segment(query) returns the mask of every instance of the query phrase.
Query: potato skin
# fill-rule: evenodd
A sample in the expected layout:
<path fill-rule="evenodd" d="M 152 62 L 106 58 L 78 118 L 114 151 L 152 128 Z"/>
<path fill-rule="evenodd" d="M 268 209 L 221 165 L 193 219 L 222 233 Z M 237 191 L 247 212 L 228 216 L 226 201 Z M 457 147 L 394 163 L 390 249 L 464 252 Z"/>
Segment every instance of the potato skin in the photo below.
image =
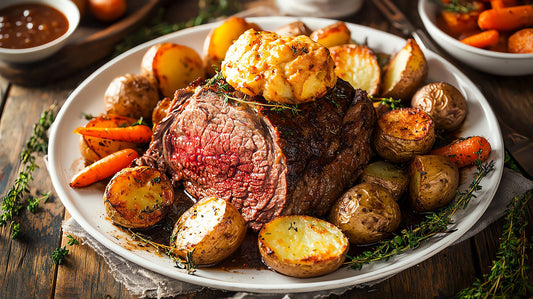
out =
<path fill-rule="evenodd" d="M 349 243 L 347 238 L 339 229 L 329 222 L 309 216 L 301 215 L 293 215 L 291 216 L 281 216 L 264 225 L 258 236 L 258 244 L 259 250 L 265 264 L 276 271 L 289 276 L 303 278 L 320 276 L 337 270 L 345 260 L 345 255 L 349 248 Z M 297 244 L 296 248 L 290 245 Z"/>
<path fill-rule="evenodd" d="M 351 43 L 351 32 L 344 22 L 340 21 L 314 31 L 309 35 L 312 40 L 326 47 L 331 47 Z"/>
<path fill-rule="evenodd" d="M 150 227 L 162 220 L 169 210 L 174 201 L 174 193 L 172 184 L 170 180 L 165 174 L 154 168 L 143 166 L 135 166 L 137 167 L 126 168 L 118 172 L 110 181 L 106 187 L 104 194 L 104 203 L 107 214 L 113 222 L 122 226 L 130 228 L 145 228 Z"/>
<path fill-rule="evenodd" d="M 399 206 L 393 198 L 389 190 L 374 183 L 364 182 L 353 187 L 343 194 L 330 210 L 329 220 L 343 231 L 349 239 L 351 244 L 369 244 L 380 240 L 388 236 L 398 228 L 401 220 L 401 212 Z"/>
<path fill-rule="evenodd" d="M 457 166 L 446 157 L 435 155 L 423 155 L 421 156 L 416 156 L 411 163 L 409 171 L 410 178 L 409 189 L 411 207 L 416 211 L 421 212 L 433 211 L 447 205 L 455 198 L 459 182 L 460 175 Z"/>
<path fill-rule="evenodd" d="M 378 155 L 385 159 L 395 163 L 402 163 L 411 160 L 414 156 L 427 153 L 432 147 L 435 141 L 435 124 L 428 114 L 417 108 L 413 108 L 409 107 L 392 110 L 382 115 L 378 118 L 377 125 L 374 132 L 373 141 L 374 148 Z"/>
<path fill-rule="evenodd" d="M 230 203 L 215 196 L 203 198 L 196 203 L 183 214 L 175 224 L 171 238 L 171 245 L 173 248 L 173 254 L 185 259 L 188 253 L 192 251 L 192 258 L 197 265 L 209 265 L 217 263 L 223 260 L 234 252 L 241 244 L 246 234 L 247 226 L 244 219 L 238 210 Z"/>
<path fill-rule="evenodd" d="M 281 36 L 295 36 L 304 35 L 308 36 L 310 35 L 312 31 L 311 30 L 304 22 L 300 21 L 297 21 L 290 23 L 280 27 L 274 31 Z"/>
<path fill-rule="evenodd" d="M 125 74 L 112 80 L 105 92 L 104 99 L 104 108 L 106 114 L 114 114 L 138 119 L 142 117 L 147 120 L 151 120 L 153 110 L 160 98 L 156 83 L 148 78 L 147 76 L 135 74 Z"/>
<path fill-rule="evenodd" d="M 409 181 L 408 172 L 396 165 L 385 161 L 377 161 L 367 165 L 364 169 L 360 179 L 361 182 L 367 182 L 376 184 L 387 188 L 391 193 L 395 201 L 398 201 L 407 189 Z"/>
<path fill-rule="evenodd" d="M 434 121 L 437 129 L 443 129 L 449 131 L 454 130 L 460 127 L 466 117 L 468 110 L 466 100 L 459 90 L 452 85 L 444 82 L 434 82 L 425 85 L 416 92 L 411 101 L 411 106 L 416 107 L 424 111 L 430 115 Z"/>

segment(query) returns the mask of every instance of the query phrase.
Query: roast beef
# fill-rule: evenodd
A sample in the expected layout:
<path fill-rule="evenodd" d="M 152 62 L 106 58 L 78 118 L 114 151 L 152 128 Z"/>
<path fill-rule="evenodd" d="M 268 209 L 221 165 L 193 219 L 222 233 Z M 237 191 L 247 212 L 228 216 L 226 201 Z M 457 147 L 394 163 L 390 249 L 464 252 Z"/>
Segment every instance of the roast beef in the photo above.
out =
<path fill-rule="evenodd" d="M 376 118 L 374 109 L 365 92 L 359 89 L 355 90 L 346 82 L 339 79 L 336 85 L 323 97 L 315 101 L 297 106 L 272 108 L 261 97 L 251 98 L 232 91 L 223 81 L 177 91 L 169 114 L 155 126 L 153 139 L 147 152 L 136 163 L 156 167 L 164 171 L 177 183 L 182 183 L 188 193 L 198 199 L 210 195 L 216 195 L 229 201 L 238 208 L 251 227 L 256 230 L 261 228 L 263 224 L 280 215 L 301 214 L 320 216 L 325 214 L 340 195 L 355 183 L 371 156 L 370 138 Z"/>

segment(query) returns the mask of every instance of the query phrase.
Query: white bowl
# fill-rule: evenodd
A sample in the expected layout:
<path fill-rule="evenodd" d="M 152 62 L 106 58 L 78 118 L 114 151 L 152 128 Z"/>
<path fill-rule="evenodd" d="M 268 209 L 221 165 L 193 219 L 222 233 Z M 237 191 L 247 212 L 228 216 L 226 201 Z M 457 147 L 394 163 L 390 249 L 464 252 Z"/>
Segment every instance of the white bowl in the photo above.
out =
<path fill-rule="evenodd" d="M 79 24 L 80 18 L 80 14 L 77 6 L 72 1 L 68 0 L 2 0 L 0 4 L 0 9 L 16 4 L 31 3 L 36 3 L 45 4 L 55 8 L 64 14 L 68 21 L 68 29 L 61 37 L 42 45 L 34 47 L 21 49 L 14 49 L 0 48 L 0 59 L 7 62 L 24 63 L 33 62 L 47 57 L 58 51 L 67 41 Z"/>
<path fill-rule="evenodd" d="M 419 0 L 418 5 L 418 12 L 425 27 L 432 39 L 447 52 L 452 56 L 465 64 L 477 69 L 491 74 L 508 76 L 525 75 L 533 74 L 533 53 L 521 54 L 505 53 L 487 50 L 469 46 L 445 33 L 436 26 L 436 21 L 439 8 L 437 4 L 431 0 Z"/>

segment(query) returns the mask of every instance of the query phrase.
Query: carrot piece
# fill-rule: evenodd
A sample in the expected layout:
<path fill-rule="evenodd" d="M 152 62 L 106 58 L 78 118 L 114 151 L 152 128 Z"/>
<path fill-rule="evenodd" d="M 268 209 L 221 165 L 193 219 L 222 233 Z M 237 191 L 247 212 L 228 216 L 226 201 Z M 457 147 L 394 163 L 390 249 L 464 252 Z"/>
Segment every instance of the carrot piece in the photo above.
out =
<path fill-rule="evenodd" d="M 521 5 L 519 6 L 515 6 L 496 9 L 489 9 L 484 11 L 479 15 L 478 22 L 478 26 L 483 30 L 495 29 L 501 31 L 506 31 L 519 29 L 524 27 L 533 26 L 533 5 Z"/>
<path fill-rule="evenodd" d="M 526 28 L 518 31 L 514 33 L 509 37 L 508 42 L 508 52 L 513 53 L 533 53 L 533 28 Z"/>
<path fill-rule="evenodd" d="M 72 179 L 69 185 L 74 188 L 77 187 L 84 187 L 109 177 L 113 175 L 120 170 L 128 166 L 135 159 L 140 156 L 134 149 L 123 149 L 107 156 L 89 165 L 76 174 Z"/>
<path fill-rule="evenodd" d="M 445 27 L 447 32 L 454 36 L 458 36 L 466 32 L 470 32 L 478 30 L 477 20 L 479 16 L 479 13 L 474 11 L 469 13 L 462 13 L 444 10 L 441 13 L 440 18 Z"/>
<path fill-rule="evenodd" d="M 117 141 L 124 141 L 138 143 L 146 143 L 150 141 L 152 137 L 152 132 L 149 126 L 143 125 L 137 125 L 133 126 L 112 128 L 92 127 L 80 127 L 76 128 L 73 132 L 81 135 L 100 138 L 109 139 Z"/>
<path fill-rule="evenodd" d="M 497 44 L 499 40 L 499 32 L 496 30 L 488 30 L 470 36 L 463 39 L 460 41 L 468 45 L 479 48 L 485 48 Z"/>
<path fill-rule="evenodd" d="M 447 157 L 459 168 L 475 164 L 475 161 L 478 159 L 483 162 L 487 159 L 491 151 L 490 143 L 482 136 L 474 136 L 463 139 L 459 139 L 445 146 L 430 151 L 430 154 L 445 156 Z"/>
<path fill-rule="evenodd" d="M 506 7 L 516 6 L 518 4 L 516 0 L 490 0 L 491 7 L 494 9 L 500 9 Z"/>

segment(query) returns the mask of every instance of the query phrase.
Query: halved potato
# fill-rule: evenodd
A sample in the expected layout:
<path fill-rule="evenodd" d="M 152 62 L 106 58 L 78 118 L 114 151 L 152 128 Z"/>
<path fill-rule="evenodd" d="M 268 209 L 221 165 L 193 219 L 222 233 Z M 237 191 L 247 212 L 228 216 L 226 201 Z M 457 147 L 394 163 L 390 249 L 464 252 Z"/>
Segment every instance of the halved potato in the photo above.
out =
<path fill-rule="evenodd" d="M 202 60 L 198 53 L 193 49 L 183 45 L 172 43 L 161 43 L 153 46 L 147 51 L 143 57 L 141 64 L 141 74 L 154 78 L 157 82 L 159 90 L 164 97 L 173 98 L 176 90 L 185 87 L 190 83 L 198 78 L 203 78 L 205 74 Z"/>
<path fill-rule="evenodd" d="M 408 102 L 416 91 L 423 83 L 427 76 L 427 62 L 424 54 L 419 46 L 414 39 L 408 39 L 403 48 L 397 52 L 384 69 L 381 85 L 381 96 L 386 97 L 390 97 Z"/>
<path fill-rule="evenodd" d="M 174 201 L 174 193 L 172 184 L 169 178 L 163 173 L 157 169 L 145 166 L 135 166 L 137 167 L 125 168 L 115 174 L 106 187 L 104 194 L 104 204 L 107 214 L 113 222 L 122 226 L 130 228 L 145 228 L 150 227 L 162 220 L 169 210 Z"/>
<path fill-rule="evenodd" d="M 246 234 L 247 226 L 243 217 L 235 207 L 230 203 L 215 196 L 204 198 L 196 203 L 183 214 L 176 223 L 171 238 L 171 245 L 173 249 L 172 253 L 184 259 L 187 258 L 187 254 L 192 252 L 192 258 L 197 265 L 208 265 L 218 263 L 234 252 L 241 244 Z"/>
<path fill-rule="evenodd" d="M 81 156 L 82 156 L 88 165 L 110 154 L 126 148 L 134 149 L 140 153 L 143 145 L 136 143 L 106 139 L 81 135 L 79 144 Z M 138 120 L 135 119 L 117 115 L 101 115 L 91 119 L 86 125 L 86 127 L 91 127 L 114 128 L 126 126 L 130 126 Z"/>
<path fill-rule="evenodd" d="M 360 88 L 364 90 L 370 95 L 375 95 L 379 90 L 379 85 L 381 78 L 381 69 L 374 53 L 368 46 L 361 46 L 354 44 L 344 44 L 338 46 L 330 47 L 329 50 L 332 57 L 335 62 L 335 72 L 337 76 L 351 84 L 355 88 Z"/>
<path fill-rule="evenodd" d="M 215 75 L 215 68 L 220 69 L 221 63 L 225 56 L 228 49 L 241 34 L 250 29 L 261 30 L 256 24 L 246 22 L 245 18 L 237 17 L 230 17 L 217 27 L 212 30 L 208 35 L 204 43 L 203 50 L 204 54 L 203 61 L 206 73 L 210 76 Z"/>
<path fill-rule="evenodd" d="M 389 190 L 383 187 L 373 183 L 365 182 L 357 185 L 351 188 L 341 196 L 331 209 L 329 219 L 332 223 L 341 229 L 349 239 L 350 243 L 355 244 L 369 244 L 380 240 L 388 236 L 398 228 L 401 220 L 401 214 L 400 207 L 393 198 Z"/>
<path fill-rule="evenodd" d="M 258 244 L 259 250 L 265 264 L 276 271 L 289 276 L 298 277 L 313 277 L 323 275 L 334 271 L 342 265 L 349 247 L 348 238 L 334 225 L 326 221 L 309 216 L 299 215 L 281 216 L 264 225 L 258 236 Z"/>
<path fill-rule="evenodd" d="M 433 121 L 429 115 L 420 109 L 408 107 L 392 110 L 382 115 L 378 118 L 377 125 L 374 132 L 373 141 L 374 149 L 380 157 L 395 163 L 399 163 L 406 162 L 418 155 L 427 153 L 432 147 L 435 141 L 435 126 Z"/>
<path fill-rule="evenodd" d="M 279 35 L 284 36 L 295 36 L 304 35 L 308 36 L 310 35 L 312 31 L 310 29 L 304 22 L 300 21 L 297 21 L 290 23 L 280 27 L 274 31 Z"/>
<path fill-rule="evenodd" d="M 407 189 L 409 181 L 408 172 L 404 169 L 395 164 L 380 160 L 369 164 L 365 167 L 361 176 L 360 181 L 363 182 L 375 183 L 388 189 L 391 193 L 395 201 L 398 201 Z"/>
<path fill-rule="evenodd" d="M 414 158 L 410 166 L 409 175 L 410 173 L 410 182 L 409 186 L 410 200 L 411 205 L 414 210 L 420 212 L 434 211 L 447 205 L 456 197 L 460 176 L 458 169 L 452 161 L 446 157 L 435 155 L 422 155 Z"/>
<path fill-rule="evenodd" d="M 340 21 L 322 28 L 316 30 L 311 33 L 310 37 L 313 41 L 317 42 L 326 47 L 331 47 L 339 45 L 351 43 L 351 32 L 344 22 Z"/>

